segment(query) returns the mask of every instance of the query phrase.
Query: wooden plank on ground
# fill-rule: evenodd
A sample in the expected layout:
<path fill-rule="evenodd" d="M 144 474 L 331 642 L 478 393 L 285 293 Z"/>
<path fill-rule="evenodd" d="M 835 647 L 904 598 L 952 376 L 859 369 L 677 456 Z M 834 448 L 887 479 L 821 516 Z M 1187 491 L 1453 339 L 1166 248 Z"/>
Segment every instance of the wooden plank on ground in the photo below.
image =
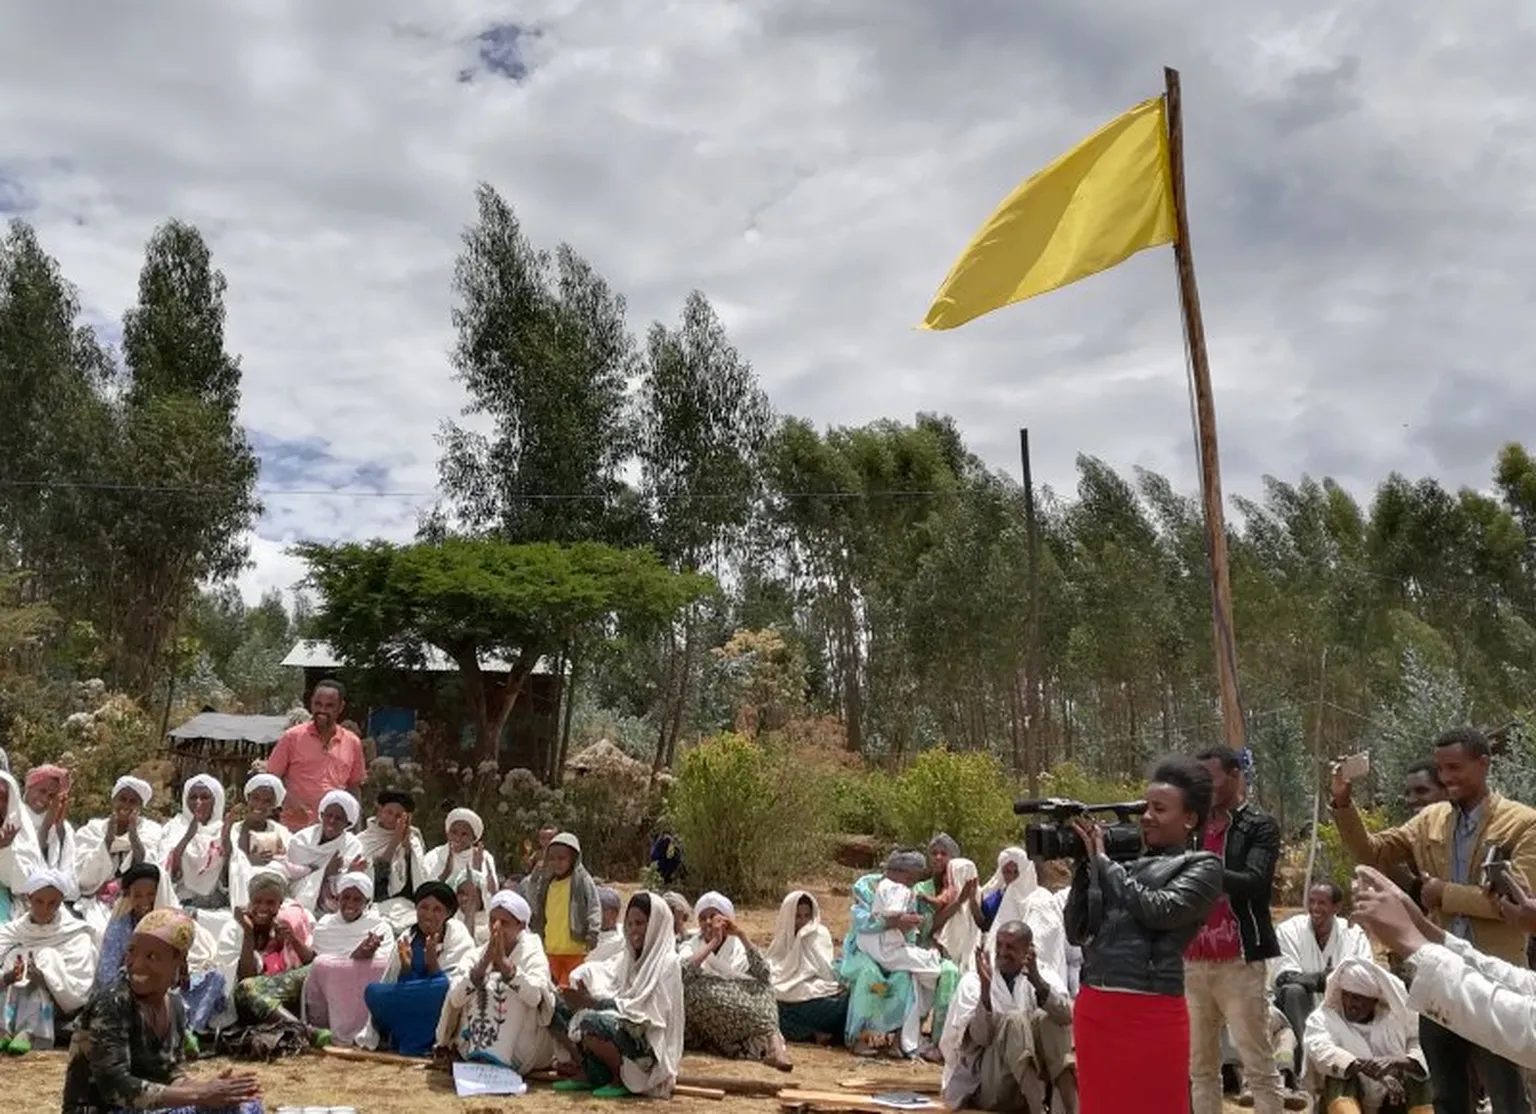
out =
<path fill-rule="evenodd" d="M 746 1097 L 758 1097 L 775 1098 L 786 1084 L 781 1080 L 765 1080 L 745 1078 L 707 1076 L 688 1073 L 680 1073 L 677 1081 L 679 1086 L 688 1086 L 721 1091 L 725 1094 Z"/>
<path fill-rule="evenodd" d="M 834 1111 L 849 1114 L 891 1114 L 890 1108 L 883 1107 L 873 1102 L 871 1096 L 849 1091 L 837 1092 L 787 1089 L 779 1093 L 779 1106 L 784 1109 L 805 1109 L 830 1112 Z M 893 1092 L 904 1091 L 910 1092 L 911 1088 L 892 1088 Z M 937 1110 L 947 1109 L 939 1105 L 926 1109 Z"/>
<path fill-rule="evenodd" d="M 388 1064 L 420 1070 L 424 1070 L 432 1064 L 430 1060 L 403 1056 L 394 1053 L 370 1051 L 361 1049 L 327 1046 L 321 1050 L 322 1055 L 337 1059 L 369 1063 Z"/>
<path fill-rule="evenodd" d="M 861 1077 L 841 1080 L 837 1083 L 840 1088 L 867 1094 L 884 1093 L 913 1093 L 928 1096 L 937 1096 L 941 1091 L 941 1084 L 939 1080 L 896 1077 L 870 1078 Z"/>

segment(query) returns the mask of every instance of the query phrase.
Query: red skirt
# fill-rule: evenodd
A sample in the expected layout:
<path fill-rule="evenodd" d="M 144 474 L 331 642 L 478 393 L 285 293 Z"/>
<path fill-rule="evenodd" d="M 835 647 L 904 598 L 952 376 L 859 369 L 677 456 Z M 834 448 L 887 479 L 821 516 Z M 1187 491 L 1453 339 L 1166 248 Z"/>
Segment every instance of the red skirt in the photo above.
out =
<path fill-rule="evenodd" d="M 1075 1001 L 1073 1030 L 1081 1114 L 1189 1114 L 1190 1031 L 1186 1004 L 1184 997 L 1104 991 L 1084 986 Z"/>

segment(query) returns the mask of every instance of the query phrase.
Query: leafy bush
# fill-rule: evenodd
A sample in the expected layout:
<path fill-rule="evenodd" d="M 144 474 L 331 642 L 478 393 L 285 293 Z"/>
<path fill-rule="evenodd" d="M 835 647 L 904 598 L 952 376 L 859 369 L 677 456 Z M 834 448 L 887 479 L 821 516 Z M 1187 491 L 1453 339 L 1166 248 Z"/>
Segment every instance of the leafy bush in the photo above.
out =
<path fill-rule="evenodd" d="M 827 787 L 832 824 L 839 833 L 873 836 L 885 841 L 894 841 L 900 838 L 894 807 L 895 780 L 880 771 L 841 772 L 828 778 Z"/>
<path fill-rule="evenodd" d="M 45 685 L 24 693 L 12 686 L 5 695 L 10 706 L 7 741 L 14 775 L 22 782 L 28 769 L 47 763 L 61 764 L 72 772 L 70 813 L 77 825 L 109 812 L 113 783 L 126 772 L 141 775 L 155 787 L 156 797 L 147 812 L 162 817 L 177 810 L 166 792 L 171 770 L 157 724 L 124 696 L 103 696 L 104 689 L 85 686 Z M 90 711 L 79 711 L 81 700 L 92 706 Z"/>
<path fill-rule="evenodd" d="M 912 846 L 923 846 L 936 832 L 946 832 L 959 843 L 965 856 L 974 860 L 984 874 L 1002 848 L 1019 841 L 1019 825 L 1012 811 L 1013 795 L 1011 782 L 993 755 L 982 752 L 955 753 L 942 747 L 923 752 L 912 765 L 893 780 L 888 806 L 897 838 Z"/>
<path fill-rule="evenodd" d="M 819 864 L 829 837 L 826 780 L 815 766 L 797 761 L 793 751 L 726 732 L 684 754 L 668 798 L 668 813 L 686 850 L 690 878 L 697 889 L 718 889 L 741 901 L 779 897 L 789 881 Z"/>
<path fill-rule="evenodd" d="M 1341 887 L 1346 894 L 1350 892 L 1353 870 L 1357 864 L 1344 845 L 1337 827 L 1330 820 L 1319 824 L 1317 832 L 1318 849 L 1314 870 L 1314 878 L 1321 881 L 1330 881 Z M 1385 811 L 1361 809 L 1360 814 L 1367 830 L 1372 833 L 1380 831 L 1390 826 L 1390 821 Z"/>
<path fill-rule="evenodd" d="M 1144 789 L 1144 782 L 1137 778 L 1105 778 L 1092 775 L 1073 762 L 1062 762 L 1040 776 L 1041 795 L 1071 799 L 1093 804 L 1140 800 Z"/>

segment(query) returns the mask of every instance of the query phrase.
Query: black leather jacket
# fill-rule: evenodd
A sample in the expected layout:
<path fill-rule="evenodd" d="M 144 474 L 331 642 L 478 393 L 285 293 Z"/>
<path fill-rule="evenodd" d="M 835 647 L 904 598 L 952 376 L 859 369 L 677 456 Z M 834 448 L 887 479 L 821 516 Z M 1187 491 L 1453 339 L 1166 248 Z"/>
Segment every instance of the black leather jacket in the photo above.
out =
<path fill-rule="evenodd" d="M 1208 852 L 1177 851 L 1169 854 L 1149 855 L 1122 866 L 1100 855 L 1078 863 L 1064 913 L 1068 941 L 1083 948 L 1082 986 L 1179 996 L 1184 993 L 1183 954 L 1223 891 L 1223 862 Z"/>

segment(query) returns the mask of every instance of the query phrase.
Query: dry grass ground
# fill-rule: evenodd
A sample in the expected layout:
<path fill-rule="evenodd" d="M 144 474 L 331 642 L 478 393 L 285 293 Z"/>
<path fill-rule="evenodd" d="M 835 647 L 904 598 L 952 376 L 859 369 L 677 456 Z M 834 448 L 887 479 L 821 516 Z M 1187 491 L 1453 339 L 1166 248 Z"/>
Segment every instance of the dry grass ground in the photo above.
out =
<path fill-rule="evenodd" d="M 412 1067 L 344 1062 L 315 1055 L 252 1068 L 261 1080 L 268 1112 L 279 1106 L 353 1106 L 362 1114 L 480 1114 L 513 1109 L 529 1114 L 568 1114 L 613 1108 L 613 1103 L 551 1092 L 547 1086 L 536 1086 L 520 1099 L 459 1100 L 448 1076 Z M 751 1079 L 814 1090 L 837 1090 L 839 1081 L 876 1076 L 882 1079 L 937 1082 L 938 1069 L 930 1065 L 857 1061 L 845 1052 L 795 1046 L 795 1071 L 787 1076 L 761 1066 L 691 1055 L 685 1058 L 683 1071 L 690 1075 Z M 60 1108 L 64 1059 L 63 1053 L 36 1053 L 24 1059 L 3 1063 L 4 1098 L 0 1098 L 0 1111 L 46 1113 Z M 769 1113 L 779 1109 L 773 1098 L 728 1098 L 726 1103 L 687 1098 L 674 1099 L 666 1108 L 685 1114 L 719 1114 L 723 1109 Z M 836 939 L 848 928 L 847 885 L 825 880 L 810 887 L 823 905 L 824 915 Z M 740 909 L 740 922 L 749 935 L 765 945 L 771 937 L 776 908 Z M 229 1065 L 220 1060 L 197 1067 L 200 1072 L 215 1073 Z"/>

